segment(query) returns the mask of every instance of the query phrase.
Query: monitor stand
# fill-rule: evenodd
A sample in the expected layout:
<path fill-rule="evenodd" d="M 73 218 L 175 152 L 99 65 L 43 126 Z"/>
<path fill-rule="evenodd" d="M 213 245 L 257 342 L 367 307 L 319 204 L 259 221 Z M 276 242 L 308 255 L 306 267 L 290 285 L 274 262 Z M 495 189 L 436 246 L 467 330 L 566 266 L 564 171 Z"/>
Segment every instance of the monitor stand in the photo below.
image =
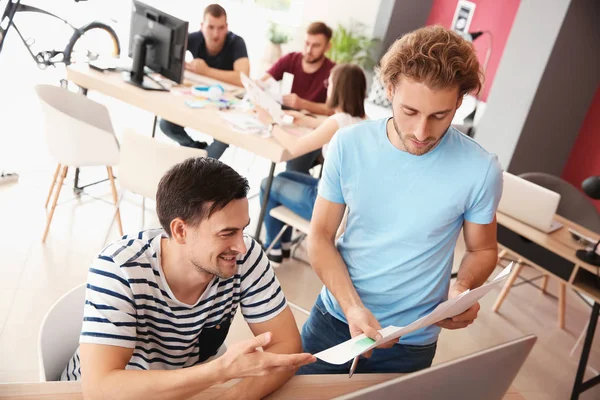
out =
<path fill-rule="evenodd" d="M 122 76 L 126 82 L 145 90 L 162 91 L 169 91 L 152 79 L 152 85 L 149 81 L 144 79 L 146 75 L 144 71 L 147 51 L 147 47 L 153 44 L 151 40 L 141 35 L 135 35 L 133 39 L 134 40 L 133 47 L 133 59 L 131 71 L 124 71 Z"/>

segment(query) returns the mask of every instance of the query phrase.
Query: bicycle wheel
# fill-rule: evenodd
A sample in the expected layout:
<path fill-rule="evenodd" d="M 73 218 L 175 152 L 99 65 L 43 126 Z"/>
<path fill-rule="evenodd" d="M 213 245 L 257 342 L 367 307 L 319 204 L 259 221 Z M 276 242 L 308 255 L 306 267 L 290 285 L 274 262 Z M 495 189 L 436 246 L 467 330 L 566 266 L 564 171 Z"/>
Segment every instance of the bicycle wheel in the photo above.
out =
<path fill-rule="evenodd" d="M 118 57 L 120 54 L 120 44 L 115 30 L 110 26 L 97 20 L 82 27 L 73 33 L 64 51 L 64 59 L 65 65 L 81 62 L 88 62 L 100 58 Z"/>

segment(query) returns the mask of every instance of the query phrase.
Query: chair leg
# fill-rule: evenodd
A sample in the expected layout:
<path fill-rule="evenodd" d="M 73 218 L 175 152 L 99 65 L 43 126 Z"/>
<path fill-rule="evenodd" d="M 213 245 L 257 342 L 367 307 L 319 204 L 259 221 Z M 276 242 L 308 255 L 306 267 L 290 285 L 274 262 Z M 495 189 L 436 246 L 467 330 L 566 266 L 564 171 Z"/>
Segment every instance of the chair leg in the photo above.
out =
<path fill-rule="evenodd" d="M 45 207 L 47 210 L 49 202 L 52 196 L 59 173 L 61 168 L 61 164 L 59 163 L 56 168 L 51 185 L 45 204 Z"/>
<path fill-rule="evenodd" d="M 565 325 L 565 321 L 566 299 L 566 284 L 562 282 L 559 285 L 559 294 L 558 317 L 558 324 L 560 329 L 564 329 Z"/>
<path fill-rule="evenodd" d="M 115 212 L 108 227 L 105 238 L 103 242 L 102 247 L 104 247 L 107 245 L 114 222 L 119 211 L 120 205 L 124 197 L 124 193 L 123 193 L 120 198 L 115 210 Z"/>
<path fill-rule="evenodd" d="M 507 250 L 506 249 L 502 249 L 498 254 L 498 262 L 501 261 L 502 258 L 507 254 Z"/>
<path fill-rule="evenodd" d="M 302 233 L 293 244 L 292 247 L 291 253 L 291 257 L 295 259 L 295 254 L 298 248 L 306 238 L 308 234 Z"/>
<path fill-rule="evenodd" d="M 123 230 L 119 207 L 119 203 L 117 191 L 115 184 L 113 172 L 112 167 L 108 166 L 107 165 L 107 170 L 111 186 L 113 198 L 114 203 L 117 208 L 116 215 L 120 235 L 123 236 Z"/>
<path fill-rule="evenodd" d="M 279 240 L 283 234 L 289 226 L 290 225 L 284 225 L 273 241 L 265 251 L 265 254 L 267 254 L 271 251 L 274 246 Z"/>
<path fill-rule="evenodd" d="M 570 357 L 573 357 L 576 350 L 579 345 L 584 338 L 586 334 L 589 323 L 589 321 L 588 321 L 582 331 L 575 343 L 570 352 Z"/>
<path fill-rule="evenodd" d="M 544 274 L 543 279 L 542 277 L 541 289 L 544 294 L 548 293 L 547 292 L 547 287 L 549 279 L 549 275 L 548 274 Z"/>
<path fill-rule="evenodd" d="M 53 216 L 56 206 L 61 190 L 63 183 L 68 171 L 68 166 L 62 166 L 62 172 L 59 179 L 58 183 L 58 187 L 55 193 L 51 208 L 47 217 L 47 221 L 44 233 L 43 232 L 42 243 L 45 243 Z"/>
<path fill-rule="evenodd" d="M 145 199 L 146 199 L 143 195 L 142 197 L 142 207 L 141 224 L 141 228 L 140 230 L 144 231 L 145 221 Z"/>
<path fill-rule="evenodd" d="M 516 266 L 510 275 L 501 292 L 492 309 L 494 312 L 498 312 L 499 308 L 506 297 L 512 286 L 519 275 L 523 267 L 521 260 L 518 260 Z"/>

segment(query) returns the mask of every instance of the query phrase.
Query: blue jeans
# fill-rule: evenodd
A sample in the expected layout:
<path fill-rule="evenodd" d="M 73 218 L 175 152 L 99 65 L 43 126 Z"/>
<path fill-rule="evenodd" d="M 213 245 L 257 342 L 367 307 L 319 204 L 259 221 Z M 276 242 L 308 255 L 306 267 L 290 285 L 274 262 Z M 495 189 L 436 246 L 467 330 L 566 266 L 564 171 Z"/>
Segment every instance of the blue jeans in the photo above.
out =
<path fill-rule="evenodd" d="M 187 133 L 184 127 L 163 119 L 161 119 L 159 125 L 165 135 L 178 143 L 182 146 L 197 148 L 203 148 L 198 141 L 193 140 Z M 208 157 L 219 159 L 229 146 L 230 145 L 222 142 L 215 139 L 210 145 L 205 148 L 208 154 Z"/>
<path fill-rule="evenodd" d="M 406 373 L 413 372 L 430 367 L 436 352 L 437 342 L 423 346 L 396 344 L 391 349 L 375 349 L 370 358 L 360 357 L 355 373 Z M 328 313 L 319 295 L 308 319 L 304 325 L 301 334 L 302 338 L 303 350 L 308 353 L 315 354 L 341 343 L 351 338 L 348 325 Z M 342 365 L 336 365 L 317 360 L 317 362 L 301 367 L 297 374 L 348 374 L 352 361 Z"/>
<path fill-rule="evenodd" d="M 270 211 L 277 206 L 284 205 L 301 217 L 308 220 L 311 219 L 315 201 L 317 194 L 317 188 L 319 180 L 307 174 L 291 171 L 285 171 L 274 177 L 268 202 L 266 208 L 265 219 L 266 235 L 265 248 L 269 247 L 279 232 L 285 224 L 270 215 Z M 281 242 L 291 242 L 292 229 L 287 229 L 278 242 L 274 245 L 274 249 L 280 248 Z M 261 184 L 260 197 L 261 205 L 265 194 L 267 178 L 266 177 Z"/>

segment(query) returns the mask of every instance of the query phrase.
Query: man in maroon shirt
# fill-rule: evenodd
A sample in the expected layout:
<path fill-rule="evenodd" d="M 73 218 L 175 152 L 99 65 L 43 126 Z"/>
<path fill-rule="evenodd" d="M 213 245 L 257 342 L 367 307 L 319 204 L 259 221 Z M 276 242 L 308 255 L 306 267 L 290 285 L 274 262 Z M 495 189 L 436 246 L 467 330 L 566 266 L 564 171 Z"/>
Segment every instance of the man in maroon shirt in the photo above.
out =
<path fill-rule="evenodd" d="M 331 48 L 330 40 L 332 36 L 332 29 L 322 22 L 314 22 L 308 26 L 303 52 L 295 52 L 287 54 L 279 59 L 260 80 L 264 81 L 272 77 L 279 82 L 283 78 L 284 71 L 293 74 L 294 78 L 291 94 L 283 97 L 283 105 L 299 110 L 303 109 L 318 114 L 330 115 L 334 112 L 325 105 L 326 101 L 327 90 L 324 83 L 328 79 L 331 69 L 336 65 L 324 55 Z"/>
<path fill-rule="evenodd" d="M 332 29 L 322 22 L 313 22 L 307 29 L 303 52 L 295 52 L 287 54 L 279 59 L 260 80 L 265 81 L 272 77 L 278 81 L 282 79 L 284 72 L 292 73 L 294 77 L 291 94 L 283 96 L 283 105 L 298 110 L 306 110 L 312 113 L 328 115 L 333 114 L 333 110 L 326 106 L 327 89 L 326 85 L 331 69 L 336 65 L 324 55 L 331 47 L 330 40 L 332 36 Z M 287 162 L 287 169 L 307 173 L 321 153 L 320 149 Z"/>

